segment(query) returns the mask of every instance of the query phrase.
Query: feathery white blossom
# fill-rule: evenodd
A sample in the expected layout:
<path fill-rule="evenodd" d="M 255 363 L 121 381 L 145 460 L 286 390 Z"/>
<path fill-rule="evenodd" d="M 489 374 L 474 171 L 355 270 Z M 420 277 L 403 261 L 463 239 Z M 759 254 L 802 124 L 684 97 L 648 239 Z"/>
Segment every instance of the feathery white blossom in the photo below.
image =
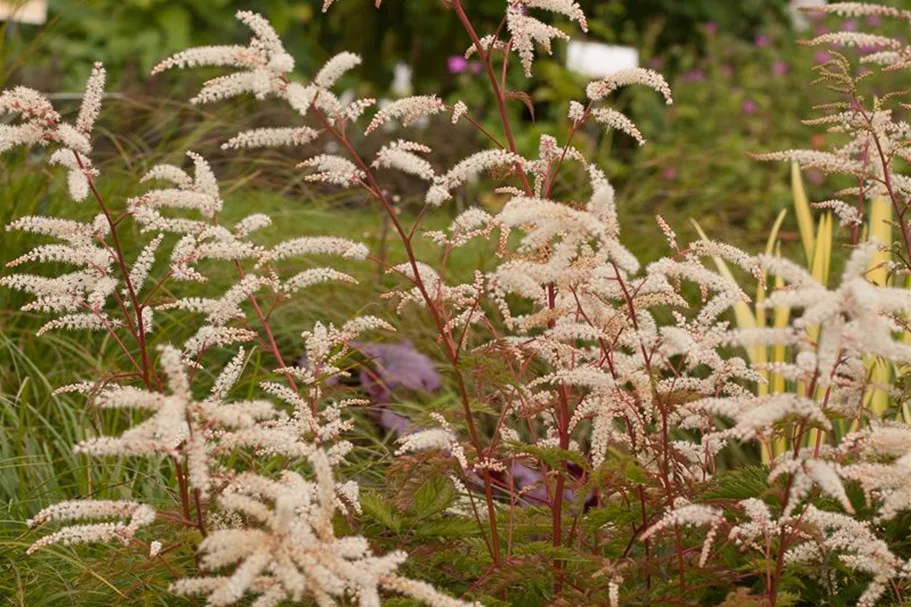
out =
<path fill-rule="evenodd" d="M 507 29 L 512 38 L 512 46 L 519 55 L 526 76 L 531 77 L 531 69 L 534 59 L 534 48 L 536 43 L 548 54 L 552 54 L 552 39 L 558 39 L 568 40 L 569 36 L 559 29 L 544 23 L 535 18 L 528 15 L 525 7 L 542 9 L 565 15 L 573 21 L 577 22 L 583 31 L 587 31 L 587 22 L 584 14 L 578 4 L 567 0 L 521 0 L 517 3 L 508 5 L 506 16 Z"/>
<path fill-rule="evenodd" d="M 105 71 L 101 63 L 96 63 L 87 82 L 82 104 L 75 125 L 63 122 L 48 99 L 36 91 L 22 86 L 0 92 L 0 113 L 18 113 L 23 121 L 18 125 L 0 125 L 0 153 L 18 145 L 47 145 L 53 142 L 62 146 L 49 156 L 48 163 L 52 165 L 61 165 L 68 169 L 67 183 L 71 198 L 78 202 L 86 199 L 90 190 L 89 179 L 97 175 L 89 156 L 92 149 L 90 135 L 99 111 L 104 92 Z"/>
<path fill-rule="evenodd" d="M 424 145 L 404 140 L 399 140 L 383 146 L 377 154 L 373 163 L 373 167 L 396 169 L 416 176 L 427 181 L 433 181 L 436 175 L 430 163 L 416 154 L 414 152 L 430 153 L 431 149 Z"/>
<path fill-rule="evenodd" d="M 261 99 L 271 94 L 281 94 L 285 85 L 285 75 L 294 70 L 294 60 L 285 50 L 278 35 L 266 19 L 256 13 L 248 11 L 238 11 L 235 17 L 251 29 L 254 35 L 247 47 L 233 45 L 200 47 L 180 52 L 156 65 L 152 71 L 153 75 L 172 68 L 184 68 L 202 66 L 229 66 L 242 70 L 233 74 L 213 79 L 205 83 L 202 89 L 191 101 L 195 103 L 205 103 L 250 93 Z"/>
<path fill-rule="evenodd" d="M 376 113 L 365 131 L 365 135 L 370 133 L 391 120 L 400 120 L 405 127 L 424 116 L 434 115 L 446 110 L 446 105 L 435 95 L 425 95 L 408 97 L 394 101 Z"/>
<path fill-rule="evenodd" d="M 590 113 L 596 121 L 610 128 L 622 131 L 635 139 L 640 145 L 644 145 L 646 142 L 641 133 L 634 123 L 630 119 L 620 112 L 609 108 L 596 108 Z"/>
<path fill-rule="evenodd" d="M 380 592 L 385 589 L 445 607 L 469 607 L 466 603 L 445 596 L 426 585 L 399 577 L 394 573 L 406 558 L 404 553 L 397 552 L 375 557 L 364 537 L 336 537 L 331 521 L 338 507 L 339 499 L 327 456 L 316 449 L 309 457 L 315 478 L 311 483 L 293 471 L 284 471 L 277 481 L 249 473 L 239 474 L 218 500 L 224 509 L 245 515 L 254 524 L 244 529 L 217 529 L 200 544 L 202 570 L 216 572 L 232 566 L 234 570 L 228 575 L 184 579 L 174 583 L 171 588 L 180 595 L 205 594 L 209 605 L 231 605 L 251 594 L 260 596 L 258 604 L 272 605 L 284 600 L 299 602 L 308 597 L 320 604 L 333 604 L 335 597 L 354 595 L 360 607 L 379 607 Z"/>
<path fill-rule="evenodd" d="M 707 525 L 714 528 L 723 521 L 723 514 L 719 509 L 699 504 L 685 504 L 675 505 L 674 509 L 664 515 L 659 521 L 648 528 L 639 537 L 640 541 L 644 541 L 656 533 L 673 525 L 690 526 L 700 526 Z"/>
<path fill-rule="evenodd" d="M 263 261 L 276 261 L 284 259 L 313 255 L 336 255 L 350 259 L 365 259 L 370 252 L 365 245 L 341 238 L 322 237 L 302 237 L 289 240 L 277 244 L 263 255 Z"/>
<path fill-rule="evenodd" d="M 313 82 L 317 86 L 327 89 L 331 88 L 343 74 L 361 64 L 361 58 L 356 54 L 349 52 L 343 52 L 336 55 L 327 61 L 314 78 Z"/>
<path fill-rule="evenodd" d="M 426 203 L 436 206 L 451 198 L 450 191 L 462 185 L 471 178 L 490 168 L 512 164 L 522 164 L 523 158 L 506 150 L 496 149 L 477 152 L 459 162 L 446 173 L 435 178 L 433 184 L 426 194 Z"/>
<path fill-rule="evenodd" d="M 69 521 L 87 519 L 120 519 L 129 518 L 129 522 L 105 522 L 67 526 L 34 542 L 27 550 L 28 554 L 47 546 L 57 544 L 68 545 L 84 543 L 107 542 L 115 540 L 128 544 L 139 529 L 152 523 L 155 518 L 155 512 L 150 506 L 128 501 L 82 500 L 60 502 L 42 510 L 27 522 L 30 527 L 35 527 L 51 521 Z"/>
<path fill-rule="evenodd" d="M 352 162 L 339 156 L 327 154 L 321 154 L 298 164 L 298 168 L 312 168 L 316 171 L 306 176 L 306 181 L 324 182 L 342 186 L 350 186 L 366 178 L 366 174 Z"/>
<path fill-rule="evenodd" d="M 454 105 L 452 109 L 451 124 L 457 124 L 462 116 L 466 115 L 468 111 L 468 107 L 463 101 L 459 100 Z"/>
<path fill-rule="evenodd" d="M 99 114 L 104 93 L 106 74 L 102 64 L 96 62 L 93 67 L 92 71 L 86 86 L 82 104 L 75 125 L 77 130 L 87 135 L 92 132 L 95 121 Z"/>
<path fill-rule="evenodd" d="M 593 101 L 598 101 L 609 95 L 618 89 L 623 87 L 637 84 L 646 86 L 662 94 L 668 105 L 673 104 L 672 95 L 670 87 L 662 75 L 652 70 L 641 68 L 627 68 L 616 72 L 601 80 L 592 82 L 587 87 L 586 92 L 589 99 Z"/>
<path fill-rule="evenodd" d="M 222 149 L 233 149 L 256 148 L 304 145 L 312 141 L 318 136 L 319 132 L 309 127 L 285 128 L 266 127 L 248 130 L 240 133 L 221 145 Z"/>

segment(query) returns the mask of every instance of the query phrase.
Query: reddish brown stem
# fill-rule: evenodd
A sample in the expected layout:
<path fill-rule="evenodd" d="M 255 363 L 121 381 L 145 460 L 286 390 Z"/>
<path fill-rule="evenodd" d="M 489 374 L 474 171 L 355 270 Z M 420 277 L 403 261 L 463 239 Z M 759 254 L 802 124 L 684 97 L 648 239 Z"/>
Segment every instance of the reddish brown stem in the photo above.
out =
<path fill-rule="evenodd" d="M 390 203 L 383 193 L 382 189 L 376 181 L 370 168 L 363 160 L 344 135 L 332 125 L 326 117 L 315 107 L 310 108 L 329 133 L 341 144 L 358 167 L 365 174 L 369 190 L 382 205 L 404 247 L 413 276 L 413 280 L 429 310 L 442 342 L 445 353 L 454 371 L 455 378 L 472 444 L 479 457 L 483 452 L 483 446 L 471 410 L 469 394 L 461 370 L 456 346 L 446 328 L 447 324 L 435 300 L 428 291 L 421 277 L 419 266 L 410 235 L 406 231 Z M 489 469 L 482 472 L 491 538 L 492 557 L 495 563 L 500 563 L 499 536 L 497 526 L 496 508 L 493 497 L 491 478 Z"/>
<path fill-rule="evenodd" d="M 122 247 L 117 230 L 117 225 L 95 185 L 93 180 L 86 172 L 86 177 L 91 191 L 107 221 L 111 231 L 111 236 L 117 264 L 120 270 L 136 315 L 136 337 L 140 351 L 143 380 L 147 388 L 152 388 L 153 382 L 161 389 L 161 384 L 152 365 L 147 346 L 144 324 L 142 316 L 142 306 L 137 297 L 130 276 L 130 272 L 126 264 Z M 85 172 L 85 167 L 79 154 L 74 152 L 78 167 Z"/>
<path fill-rule="evenodd" d="M 505 96 L 498 82 L 497 76 L 493 69 L 490 53 L 485 50 L 473 26 L 467 16 L 461 4 L 461 0 L 453 0 L 452 5 L 472 43 L 482 60 L 488 79 L 492 87 L 496 101 L 497 107 L 508 143 L 510 151 L 518 155 L 517 148 L 510 123 L 505 101 Z M 527 194 L 532 195 L 533 190 L 522 168 L 521 163 L 516 162 L 516 171 Z"/>

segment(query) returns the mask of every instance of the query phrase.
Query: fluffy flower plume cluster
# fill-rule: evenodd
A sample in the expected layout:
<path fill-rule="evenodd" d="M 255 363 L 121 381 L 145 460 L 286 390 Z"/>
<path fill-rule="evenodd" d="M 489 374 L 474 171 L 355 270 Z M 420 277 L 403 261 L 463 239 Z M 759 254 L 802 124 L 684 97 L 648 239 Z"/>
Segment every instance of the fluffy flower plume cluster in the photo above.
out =
<path fill-rule="evenodd" d="M 308 481 L 295 472 L 286 471 L 276 480 L 248 473 L 240 474 L 227 486 L 219 499 L 220 504 L 226 511 L 239 513 L 257 524 L 248 527 L 217 530 L 201 543 L 201 570 L 217 572 L 238 562 L 231 576 L 213 576 L 183 579 L 173 584 L 172 589 L 182 595 L 206 594 L 208 605 L 231 605 L 249 593 L 259 596 L 254 603 L 257 607 L 273 606 L 285 600 L 300 601 L 308 595 L 319 605 L 335 605 L 337 597 L 356 596 L 359 607 L 381 607 L 380 589 L 385 588 L 440 607 L 464 607 L 466 603 L 451 598 L 424 584 L 398 576 L 395 571 L 407 556 L 401 552 L 393 552 L 381 557 L 373 555 L 365 539 L 354 536 L 338 538 L 333 530 L 332 519 L 340 504 L 351 497 L 339 492 L 332 476 L 329 458 L 319 449 L 308 456 L 316 480 Z"/>
<path fill-rule="evenodd" d="M 644 266 L 622 242 L 614 189 L 604 172 L 571 145 L 542 134 L 536 152 L 520 152 L 510 136 L 495 148 L 478 150 L 446 169 L 435 166 L 432 146 L 416 137 L 387 140 L 371 159 L 362 158 L 347 135 L 375 100 L 347 100 L 331 91 L 361 60 L 350 52 L 336 55 L 305 85 L 293 76 L 294 61 L 267 20 L 244 10 L 236 15 L 254 34 L 248 45 L 202 47 L 177 53 L 154 68 L 227 67 L 234 72 L 207 81 L 193 102 L 208 103 L 246 94 L 285 101 L 303 124 L 259 128 L 238 133 L 222 145 L 223 150 L 298 145 L 329 137 L 338 145 L 301 163 L 307 179 L 327 186 L 361 187 L 388 212 L 408 258 L 385 266 L 402 284 L 386 295 L 402 314 L 411 306 L 429 314 L 454 378 L 462 411 L 432 414 L 429 428 L 403 424 L 395 464 L 423 459 L 446 467 L 484 537 L 495 570 L 504 563 L 497 534 L 523 505 L 551 511 L 555 570 L 566 575 L 566 515 L 583 518 L 602 508 L 643 510 L 621 558 L 613 564 L 595 547 L 599 570 L 584 575 L 610 577 L 590 600 L 618 606 L 630 575 L 620 572 L 642 544 L 649 578 L 664 548 L 702 568 L 731 546 L 767 561 L 766 592 L 773 606 L 783 568 L 838 562 L 867 581 L 858 604 L 871 607 L 909 578 L 911 566 L 884 537 L 883 528 L 911 510 L 911 447 L 907 419 L 867 408 L 870 390 L 898 391 L 871 383 L 870 360 L 898 369 L 911 365 L 908 331 L 911 292 L 869 276 L 885 251 L 877 241 L 854 242 L 836 286 L 780 256 L 750 254 L 709 238 L 681 246 L 663 218 L 657 221 L 673 252 Z M 171 585 L 176 594 L 205 596 L 209 606 L 251 602 L 259 607 L 293 601 L 378 607 L 386 591 L 440 607 L 466 606 L 427 584 L 398 575 L 405 552 L 377 555 L 363 536 L 339 534 L 332 520 L 361 514 L 357 479 L 340 480 L 353 420 L 346 410 L 370 401 L 335 397 L 360 335 L 394 328 L 378 317 L 364 316 L 336 325 L 318 322 L 301 334 L 301 364 L 286 364 L 269 326 L 271 308 L 322 282 L 355 283 L 353 276 L 326 266 L 290 272 L 288 260 L 318 255 L 364 260 L 370 252 L 359 243 L 336 237 L 300 237 L 266 247 L 258 237 L 272 220 L 256 212 L 232 224 L 221 217 L 224 202 L 213 169 L 201 155 L 190 151 L 191 171 L 169 164 L 154 166 L 141 180 L 168 184 L 127 200 L 125 214 L 151 239 L 131 263 L 124 257 L 108 207 L 90 224 L 49 217 L 21 217 L 8 227 L 59 240 L 38 246 L 7 265 L 43 262 L 73 264 L 77 270 L 50 277 L 13 273 L 0 283 L 35 296 L 25 309 L 58 315 L 43 328 L 106 330 L 116 337 L 131 368 L 120 383 L 97 377 L 59 390 L 84 395 L 95 407 L 131 411 L 134 424 L 117 436 L 89 436 L 74 449 L 89 456 L 166 458 L 177 465 L 182 521 L 199 529 L 198 570 Z M 863 201 L 888 197 L 896 204 L 897 226 L 911 249 L 903 211 L 911 198 L 911 180 L 891 160 L 908 159 L 911 129 L 877 101 L 871 112 L 841 106 L 815 122 L 851 135 L 850 143 L 834 151 L 789 151 L 762 155 L 859 178 Z M 75 127 L 67 126 L 42 96 L 22 88 L 2 93 L 0 109 L 20 114 L 23 124 L 0 129 L 0 151 L 19 144 L 58 144 L 75 159 L 86 192 L 93 184 L 88 136 L 98 110 L 104 73 L 97 69 Z M 468 183 L 490 176 L 504 203 L 495 213 L 472 207 L 458 214 L 448 229 L 425 234 L 444 251 L 438 267 L 413 254 L 418 225 L 404 226 L 380 181 L 387 170 L 406 174 L 425 182 L 424 211 L 443 204 Z M 41 510 L 29 524 L 100 520 L 61 527 L 31 546 L 109 541 L 135 542 L 157 513 L 136 501 L 73 500 Z M 474 49 L 490 69 L 515 51 L 528 75 L 537 51 L 568 35 L 531 15 L 544 10 L 588 28 L 580 6 L 569 0 L 511 0 L 497 34 L 480 38 Z M 621 131 L 642 144 L 645 136 L 628 117 L 607 105 L 614 91 L 642 84 L 672 103 L 670 87 L 656 71 L 633 68 L 591 83 L 566 112 L 575 129 L 590 122 Z M 728 446 L 749 442 L 770 455 L 762 493 L 702 504 L 700 488 L 719 481 L 716 468 Z M 375 136 L 447 111 L 455 125 L 469 106 L 423 95 L 398 100 L 375 112 L 358 133 Z M 749 300 L 746 285 L 756 283 L 765 310 L 787 309 L 789 321 L 772 327 L 734 328 L 727 318 Z M 896 69 L 910 66 L 899 43 L 840 33 L 815 42 L 883 47 L 867 60 Z M 446 264 L 464 246 L 487 240 L 495 263 L 460 283 Z M 213 282 L 212 264 L 236 270 L 236 281 L 187 296 L 161 294 L 163 283 Z M 179 346 L 158 335 L 152 312 L 196 319 L 195 332 Z M 275 359 L 269 378 L 248 386 L 245 399 L 232 399 L 254 348 Z M 845 2 L 824 9 L 834 15 L 908 18 L 904 12 Z M 234 353 L 205 392 L 195 385 L 212 352 Z M 856 228 L 864 210 L 832 199 L 819 205 Z M 566 164 L 587 178 L 583 188 L 561 198 L 557 182 Z M 794 352 L 791 362 L 756 363 L 745 353 L 759 346 Z M 683 550 L 681 529 L 702 529 L 700 551 Z M 786 388 L 774 393 L 761 389 L 771 370 L 784 379 Z M 829 77 L 845 83 L 844 58 L 825 67 Z M 481 408 L 495 412 L 495 431 L 475 422 Z M 618 460 L 642 475 L 616 481 Z M 598 520 L 596 535 L 627 532 Z M 724 261 L 742 275 L 711 268 L 709 261 Z M 790 441 L 784 453 L 772 458 L 772 443 Z M 467 380 L 467 356 L 482 370 Z M 161 559 L 163 537 L 146 550 Z"/>
<path fill-rule="evenodd" d="M 827 127 L 830 132 L 849 134 L 848 142 L 830 151 L 808 150 L 791 150 L 755 156 L 761 160 L 788 160 L 829 173 L 848 175 L 859 181 L 863 199 L 869 202 L 889 198 L 905 209 L 911 200 L 911 180 L 893 166 L 897 162 L 907 162 L 911 157 L 911 128 L 907 122 L 898 118 L 899 111 L 908 105 L 901 103 L 902 95 L 888 95 L 867 100 L 859 89 L 862 81 L 870 75 L 869 70 L 855 76 L 850 60 L 839 51 L 831 50 L 832 59 L 819 68 L 820 80 L 837 90 L 847 92 L 848 100 L 820 106 L 821 116 L 804 122 L 808 124 Z M 911 69 L 911 45 L 900 39 L 853 31 L 822 34 L 805 44 L 855 48 L 861 54 L 860 63 L 886 71 Z M 846 18 L 854 17 L 893 18 L 911 23 L 911 12 L 872 4 L 848 2 L 815 7 L 814 11 Z M 858 209 L 838 200 L 819 203 L 824 208 L 831 208 L 843 224 L 856 223 Z M 902 213 L 898 226 L 907 247 L 911 240 L 911 223 Z"/>
<path fill-rule="evenodd" d="M 0 124 L 0 154 L 16 146 L 47 146 L 52 144 L 58 147 L 48 158 L 48 164 L 60 165 L 68 169 L 68 184 L 70 195 L 76 201 L 83 201 L 89 195 L 89 177 L 95 174 L 89 155 L 92 149 L 90 138 L 95 121 L 99 113 L 104 93 L 106 73 L 101 63 L 96 63 L 86 85 L 82 106 L 74 124 L 64 122 L 49 100 L 39 92 L 29 88 L 20 86 L 0 93 L 0 114 L 19 115 L 20 123 L 14 125 Z"/>
<path fill-rule="evenodd" d="M 127 544 L 134 536 L 137 530 L 152 523 L 155 518 L 155 512 L 150 506 L 128 501 L 75 500 L 57 503 L 39 512 L 27 522 L 30 528 L 54 521 L 70 521 L 90 519 L 118 519 L 129 518 L 129 523 L 115 522 L 71 525 L 45 536 L 30 546 L 27 551 L 29 554 L 46 546 L 54 544 L 70 545 L 82 543 L 119 541 Z"/>
<path fill-rule="evenodd" d="M 588 31 L 586 17 L 578 4 L 569 0 L 520 0 L 509 4 L 506 15 L 507 29 L 512 38 L 512 45 L 521 60 L 526 76 L 530 78 L 534 58 L 535 44 L 539 45 L 547 54 L 552 54 L 552 40 L 557 39 L 569 40 L 569 36 L 561 30 L 545 23 L 529 15 L 527 9 L 534 8 L 561 14 L 576 22 L 583 31 Z"/>

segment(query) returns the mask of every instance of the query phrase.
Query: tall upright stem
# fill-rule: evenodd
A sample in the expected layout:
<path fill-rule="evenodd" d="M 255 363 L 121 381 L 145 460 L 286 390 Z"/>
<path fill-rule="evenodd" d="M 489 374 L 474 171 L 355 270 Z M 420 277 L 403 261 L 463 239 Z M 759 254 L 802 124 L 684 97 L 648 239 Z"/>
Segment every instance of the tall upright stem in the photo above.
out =
<path fill-rule="evenodd" d="M 135 310 L 136 318 L 135 334 L 140 351 L 143 383 L 151 390 L 153 378 L 160 389 L 160 383 L 152 365 L 148 350 L 144 324 L 142 315 L 143 307 L 137 296 L 130 277 L 130 272 L 126 264 L 122 247 L 117 230 L 117 224 L 111 215 L 102 197 L 96 187 L 91 177 L 87 176 L 87 180 L 91 191 L 107 221 L 110 228 L 113 247 L 117 264 L 123 277 L 131 304 Z M 81 170 L 85 171 L 85 167 L 79 154 L 74 152 L 77 163 Z M 128 324 L 133 325 L 128 312 L 124 309 L 125 319 Z"/>
<path fill-rule="evenodd" d="M 442 315 L 435 297 L 431 296 L 421 276 L 416 255 L 412 245 L 412 234 L 405 230 L 394 209 L 376 181 L 371 170 L 350 143 L 345 135 L 333 126 L 322 112 L 313 106 L 312 110 L 327 131 L 346 151 L 361 171 L 365 174 L 368 188 L 371 193 L 383 206 L 390 221 L 404 247 L 413 276 L 414 283 L 431 314 L 446 355 L 453 370 L 471 441 L 479 458 L 483 452 L 483 445 L 472 414 L 468 390 L 461 370 L 458 349 L 446 327 L 446 322 Z M 485 469 L 482 474 L 484 485 L 490 532 L 490 547 L 491 555 L 495 563 L 500 564 L 500 550 L 496 511 L 493 495 L 492 479 L 489 470 Z"/>
<path fill-rule="evenodd" d="M 478 36 L 466 14 L 461 4 L 461 0 L 453 0 L 452 5 L 472 43 L 482 60 L 486 74 L 493 90 L 504 131 L 511 152 L 518 154 L 517 148 L 513 134 L 506 106 L 504 94 L 492 65 L 490 58 L 491 53 L 485 50 Z M 520 164 L 516 163 L 517 173 L 527 194 L 531 195 L 533 190 Z"/>

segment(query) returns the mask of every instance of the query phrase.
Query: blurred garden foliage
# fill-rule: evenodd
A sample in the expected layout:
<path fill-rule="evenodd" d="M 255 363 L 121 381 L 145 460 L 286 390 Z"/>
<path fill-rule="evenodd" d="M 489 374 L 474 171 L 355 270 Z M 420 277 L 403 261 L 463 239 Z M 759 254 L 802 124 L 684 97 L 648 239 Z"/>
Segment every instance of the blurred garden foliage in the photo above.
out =
<path fill-rule="evenodd" d="M 435 82 L 445 73 L 448 55 L 463 43 L 456 20 L 439 19 L 437 2 L 398 2 L 379 12 L 366 11 L 356 3 L 342 3 L 324 18 L 319 18 L 321 0 L 49 0 L 51 28 L 46 30 L 27 25 L 5 32 L 6 64 L 21 65 L 16 56 L 27 49 L 29 69 L 42 64 L 49 75 L 62 77 L 66 84 L 78 89 L 95 60 L 116 67 L 113 75 L 128 76 L 137 71 L 145 73 L 162 54 L 184 48 L 191 39 L 205 43 L 226 39 L 226 28 L 236 37 L 243 35 L 235 22 L 223 18 L 236 9 L 252 9 L 267 13 L 301 64 L 300 69 L 305 73 L 322 64 L 333 49 L 346 48 L 365 57 L 364 75 L 380 87 L 390 82 L 395 62 L 403 59 L 414 68 L 418 82 Z M 592 19 L 592 38 L 608 42 L 621 42 L 636 45 L 650 32 L 656 32 L 655 42 L 659 50 L 694 42 L 705 22 L 716 22 L 720 29 L 747 40 L 755 31 L 772 23 L 783 24 L 787 21 L 786 0 L 643 0 L 583 0 L 579 3 Z M 481 0 L 472 4 L 480 26 L 494 26 L 502 12 L 503 0 Z M 66 73 L 62 73 L 61 57 L 67 57 Z M 37 47 L 31 44 L 37 36 L 43 38 Z"/>

